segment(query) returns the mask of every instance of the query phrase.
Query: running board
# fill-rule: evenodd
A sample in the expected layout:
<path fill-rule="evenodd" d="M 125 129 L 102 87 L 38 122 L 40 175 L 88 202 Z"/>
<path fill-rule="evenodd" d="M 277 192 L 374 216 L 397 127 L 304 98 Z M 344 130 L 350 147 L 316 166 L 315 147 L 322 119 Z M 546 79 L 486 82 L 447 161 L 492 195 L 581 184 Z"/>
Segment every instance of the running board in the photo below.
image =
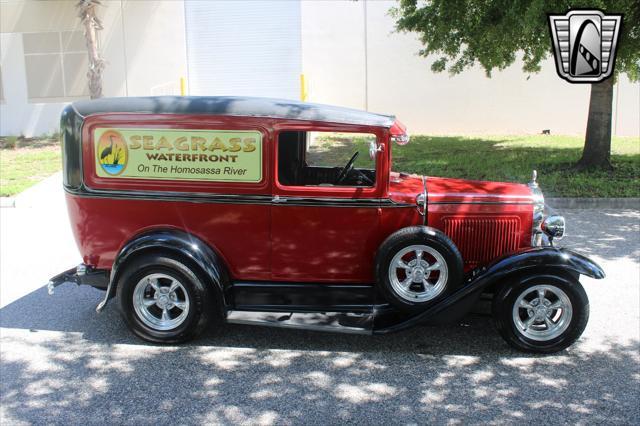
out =
<path fill-rule="evenodd" d="M 259 325 L 275 327 L 300 329 L 317 331 L 334 332 L 354 334 L 372 334 L 374 313 L 355 313 L 333 312 L 322 313 L 318 312 L 308 313 L 274 312 L 240 311 L 228 311 L 226 319 L 227 323 L 251 325 Z"/>

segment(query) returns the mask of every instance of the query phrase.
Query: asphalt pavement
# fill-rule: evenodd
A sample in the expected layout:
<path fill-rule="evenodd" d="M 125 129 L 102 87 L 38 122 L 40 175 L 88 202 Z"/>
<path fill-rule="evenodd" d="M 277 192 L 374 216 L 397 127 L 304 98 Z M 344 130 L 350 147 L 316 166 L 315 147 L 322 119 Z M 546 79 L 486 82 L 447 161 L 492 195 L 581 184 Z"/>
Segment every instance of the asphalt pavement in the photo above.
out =
<path fill-rule="evenodd" d="M 104 293 L 93 289 L 67 284 L 58 288 L 53 296 L 48 296 L 45 285 L 49 277 L 80 262 L 69 228 L 57 174 L 16 202 L 17 208 L 0 208 L 0 424 L 208 424 L 212 423 L 241 424 L 441 424 L 515 423 L 638 424 L 640 413 L 640 212 L 633 210 L 565 210 L 569 235 L 560 244 L 590 256 L 602 265 L 608 275 L 605 280 L 582 279 L 591 303 L 591 320 L 581 340 L 564 353 L 548 356 L 534 356 L 513 351 L 501 340 L 488 317 L 473 315 L 454 325 L 443 327 L 422 327 L 392 335 L 372 337 L 230 325 L 210 329 L 204 337 L 184 346 L 158 346 L 145 343 L 130 335 L 113 302 L 99 315 L 93 310 Z"/>

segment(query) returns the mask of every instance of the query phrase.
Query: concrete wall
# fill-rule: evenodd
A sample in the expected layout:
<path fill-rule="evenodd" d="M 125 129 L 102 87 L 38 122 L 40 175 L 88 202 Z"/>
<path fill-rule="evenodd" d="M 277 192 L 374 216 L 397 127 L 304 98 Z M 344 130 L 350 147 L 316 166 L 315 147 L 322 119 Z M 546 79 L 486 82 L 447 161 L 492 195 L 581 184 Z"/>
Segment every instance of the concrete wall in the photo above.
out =
<path fill-rule="evenodd" d="M 105 29 L 100 32 L 100 45 L 103 56 L 107 62 L 103 77 L 103 92 L 105 96 L 136 96 L 179 93 L 179 79 L 187 75 L 184 17 L 184 4 L 179 1 L 132 1 L 105 1 L 98 12 Z M 0 46 L 4 101 L 0 106 L 0 134 L 23 134 L 28 137 L 57 130 L 60 111 L 70 99 L 37 102 L 30 102 L 28 98 L 22 42 L 22 33 L 35 32 L 81 30 L 80 23 L 75 10 L 75 0 L 61 1 L 10 1 L 0 2 Z"/>
<path fill-rule="evenodd" d="M 394 114 L 408 125 L 411 133 L 448 134 L 497 134 L 538 133 L 543 129 L 551 129 L 554 134 L 584 134 L 588 111 L 589 85 L 571 85 L 557 76 L 551 59 L 545 62 L 541 73 L 526 76 L 518 63 L 488 79 L 480 68 L 467 70 L 462 75 L 434 74 L 429 70 L 430 60 L 416 56 L 420 46 L 414 34 L 396 34 L 388 12 L 394 1 L 301 1 L 302 69 L 308 84 L 308 100 Z M 178 94 L 180 77 L 187 77 L 187 46 L 183 1 L 106 0 L 99 13 L 106 29 L 100 33 L 101 48 L 107 64 L 104 74 L 104 95 L 110 96 Z M 81 30 L 73 0 L 58 1 L 5 0 L 0 2 L 0 70 L 2 75 L 4 100 L 0 105 L 0 134 L 23 134 L 29 136 L 54 131 L 57 127 L 59 113 L 66 102 L 28 102 L 21 33 L 29 32 Z M 615 88 L 614 111 L 614 130 L 617 135 L 640 135 L 640 83 L 630 83 L 624 76 Z"/>
<path fill-rule="evenodd" d="M 312 1 L 302 3 L 302 67 L 308 86 L 309 101 L 365 109 L 365 78 L 366 74 L 365 61 L 364 28 L 364 10 L 361 2 L 347 2 L 338 0 L 320 2 Z M 370 46 L 369 52 L 378 46 Z"/>
<path fill-rule="evenodd" d="M 551 59 L 545 62 L 540 73 L 528 76 L 521 71 L 521 64 L 517 63 L 489 79 L 480 68 L 470 69 L 459 75 L 451 77 L 446 73 L 435 74 L 429 69 L 432 60 L 417 56 L 420 46 L 415 35 L 394 33 L 394 22 L 387 12 L 394 5 L 393 1 L 342 2 L 338 1 L 302 2 L 303 70 L 309 83 L 309 100 L 366 109 L 371 111 L 394 114 L 407 125 L 411 133 L 448 134 L 505 134 L 538 133 L 543 129 L 551 129 L 554 134 L 584 134 L 588 111 L 589 85 L 572 85 L 558 77 Z M 614 126 L 616 134 L 638 136 L 640 132 L 640 83 L 630 83 L 625 76 L 615 90 L 619 97 L 614 102 Z"/>

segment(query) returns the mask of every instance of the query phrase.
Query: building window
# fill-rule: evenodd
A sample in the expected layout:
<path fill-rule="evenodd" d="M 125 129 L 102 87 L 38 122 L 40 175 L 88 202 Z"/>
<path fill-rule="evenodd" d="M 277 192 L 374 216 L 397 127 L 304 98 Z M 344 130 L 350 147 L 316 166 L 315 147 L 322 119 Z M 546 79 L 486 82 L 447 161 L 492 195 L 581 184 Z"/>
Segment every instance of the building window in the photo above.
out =
<path fill-rule="evenodd" d="M 66 31 L 62 32 L 23 33 L 23 42 L 28 96 L 29 100 L 47 101 L 56 101 L 64 99 L 85 97 L 89 94 L 86 74 L 88 67 L 88 62 L 83 33 L 79 31 Z"/>

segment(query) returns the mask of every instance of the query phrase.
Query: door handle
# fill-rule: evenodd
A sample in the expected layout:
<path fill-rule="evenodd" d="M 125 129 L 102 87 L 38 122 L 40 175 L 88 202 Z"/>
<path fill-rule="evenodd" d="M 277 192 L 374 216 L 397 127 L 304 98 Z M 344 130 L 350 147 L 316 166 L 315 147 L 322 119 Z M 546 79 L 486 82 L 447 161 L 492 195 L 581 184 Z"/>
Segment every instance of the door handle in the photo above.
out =
<path fill-rule="evenodd" d="M 279 195 L 275 195 L 272 199 L 272 203 L 285 203 L 286 201 L 286 199 L 285 198 L 281 198 Z"/>

